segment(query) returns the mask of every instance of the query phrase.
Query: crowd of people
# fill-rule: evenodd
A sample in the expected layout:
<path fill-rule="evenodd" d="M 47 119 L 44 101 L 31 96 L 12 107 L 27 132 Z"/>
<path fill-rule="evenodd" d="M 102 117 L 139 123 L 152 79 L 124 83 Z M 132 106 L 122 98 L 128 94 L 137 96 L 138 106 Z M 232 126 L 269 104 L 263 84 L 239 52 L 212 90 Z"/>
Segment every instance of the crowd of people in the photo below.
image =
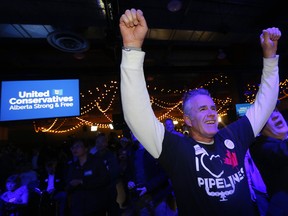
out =
<path fill-rule="evenodd" d="M 61 146 L 49 145 L 32 148 L 28 151 L 24 151 L 18 147 L 10 144 L 1 147 L 0 166 L 10 161 L 12 167 L 6 175 L 1 175 L 1 183 L 0 216 L 27 216 L 31 215 L 40 216 L 106 216 L 163 215 L 164 210 L 169 215 L 173 216 L 177 214 L 176 204 L 171 196 L 173 191 L 168 178 L 155 159 L 141 147 L 141 145 L 129 131 L 121 139 L 100 132 L 92 138 L 74 138 L 70 140 L 68 145 Z"/>

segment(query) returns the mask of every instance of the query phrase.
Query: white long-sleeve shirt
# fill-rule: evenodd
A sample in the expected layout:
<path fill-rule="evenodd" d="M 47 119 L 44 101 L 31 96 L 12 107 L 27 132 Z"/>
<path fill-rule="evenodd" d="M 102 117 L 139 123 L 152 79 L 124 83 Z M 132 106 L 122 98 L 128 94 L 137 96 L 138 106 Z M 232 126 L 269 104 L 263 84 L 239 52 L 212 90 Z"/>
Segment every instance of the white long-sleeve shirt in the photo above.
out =
<path fill-rule="evenodd" d="M 121 75 L 121 96 L 124 115 L 125 120 L 129 128 L 150 154 L 157 158 L 160 156 L 162 149 L 162 142 L 164 137 L 165 127 L 156 117 L 152 109 L 150 102 L 150 98 L 147 90 L 143 67 L 145 53 L 141 51 L 133 51 L 135 50 L 128 51 L 122 50 Z M 263 58 L 263 69 L 261 79 L 261 83 L 254 103 L 248 110 L 246 114 L 251 124 L 255 136 L 260 132 L 274 109 L 278 98 L 279 88 L 279 84 L 278 61 L 279 57 L 278 55 L 274 58 Z"/>

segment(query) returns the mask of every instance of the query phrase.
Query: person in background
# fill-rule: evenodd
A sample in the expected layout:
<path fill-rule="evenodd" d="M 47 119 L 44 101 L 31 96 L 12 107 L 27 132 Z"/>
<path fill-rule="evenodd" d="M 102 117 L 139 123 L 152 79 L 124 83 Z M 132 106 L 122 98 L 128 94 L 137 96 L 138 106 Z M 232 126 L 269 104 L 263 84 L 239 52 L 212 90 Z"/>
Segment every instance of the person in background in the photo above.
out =
<path fill-rule="evenodd" d="M 30 185 L 33 186 L 38 180 L 38 173 L 34 170 L 32 168 L 31 162 L 29 161 L 24 160 L 20 165 L 19 168 L 19 174 L 21 178 L 21 181 L 23 185 L 27 185 L 29 189 Z"/>
<path fill-rule="evenodd" d="M 250 150 L 248 149 L 246 154 L 245 157 L 245 169 L 247 174 L 247 178 L 252 200 L 255 204 L 255 212 L 261 216 L 266 216 L 267 208 L 268 210 L 269 201 L 269 197 L 267 191 L 266 186 L 259 171 L 259 170 L 250 154 Z"/>
<path fill-rule="evenodd" d="M 37 172 L 39 171 L 39 160 L 38 162 L 40 151 L 40 146 L 33 146 L 32 149 L 31 161 L 32 169 Z"/>
<path fill-rule="evenodd" d="M 117 185 L 120 181 L 120 167 L 116 153 L 117 152 L 112 152 L 108 147 L 108 141 L 106 136 L 105 133 L 99 133 L 95 138 L 95 145 L 94 147 L 90 149 L 90 153 L 95 155 L 101 158 L 106 166 L 109 172 L 110 180 L 111 183 L 110 188 L 110 199 L 108 209 L 107 216 L 119 216 L 120 214 L 120 207 L 118 202 L 117 201 Z"/>
<path fill-rule="evenodd" d="M 122 190 L 122 191 L 119 197 L 121 200 L 121 208 L 123 209 L 127 208 L 127 207 L 129 203 L 129 191 L 128 187 L 127 170 L 129 167 L 129 159 L 133 150 L 133 143 L 131 139 L 131 136 L 130 131 L 128 134 L 125 130 L 124 136 L 120 139 L 120 147 L 117 153 L 117 156 L 120 167 L 121 185 L 122 186 L 118 188 Z"/>
<path fill-rule="evenodd" d="M 172 133 L 177 134 L 180 136 L 184 136 L 185 135 L 175 130 L 175 126 L 173 120 L 170 118 L 166 118 L 164 122 L 165 128 L 166 130 Z"/>
<path fill-rule="evenodd" d="M 0 189 L 1 193 L 7 190 L 6 187 L 6 182 L 8 177 L 13 174 L 18 173 L 18 165 L 17 161 L 20 161 L 15 157 L 17 157 L 15 154 L 16 148 L 15 146 L 12 142 L 8 142 L 4 144 L 5 145 L 0 145 L 0 174 L 1 172 L 0 179 Z M 2 144 L 2 140 L 1 143 Z"/>
<path fill-rule="evenodd" d="M 22 216 L 26 216 L 27 212 L 27 208 L 29 199 L 29 192 L 27 186 L 28 185 L 22 185 L 21 178 L 19 175 L 15 174 L 8 177 L 6 183 L 6 191 L 1 195 L 0 204 L 0 216 L 13 215 Z"/>
<path fill-rule="evenodd" d="M 132 9 L 127 11 L 120 17 L 119 24 L 123 42 L 121 68 L 121 99 L 125 122 L 139 141 L 153 157 L 157 158 L 171 180 L 176 199 L 179 216 L 202 215 L 253 215 L 254 211 L 244 167 L 244 158 L 249 146 L 261 130 L 272 112 L 276 103 L 279 91 L 278 56 L 276 54 L 278 41 L 281 36 L 280 30 L 274 27 L 263 30 L 260 38 L 263 54 L 263 68 L 260 86 L 254 102 L 242 118 L 219 130 L 218 125 L 218 115 L 216 106 L 211 96 L 207 90 L 202 88 L 186 92 L 183 98 L 183 115 L 185 123 L 189 128 L 189 137 L 182 137 L 166 131 L 164 126 L 156 117 L 152 109 L 143 71 L 143 65 L 145 53 L 141 49 L 148 30 L 148 26 L 141 10 Z"/>
<path fill-rule="evenodd" d="M 174 214 L 170 214 L 173 212 L 166 203 L 166 199 L 168 195 L 172 193 L 172 188 L 169 182 L 168 176 L 163 169 L 159 164 L 158 160 L 154 158 L 146 151 L 142 145 L 131 132 L 131 139 L 133 143 L 133 147 L 129 156 L 129 161 L 126 173 L 127 182 L 127 186 L 130 191 L 129 196 L 129 205 L 125 212 L 126 212 L 126 216 L 149 216 L 147 215 L 156 216 L 160 216 L 164 215 L 169 216 L 176 215 L 178 211 L 174 211 Z"/>
<path fill-rule="evenodd" d="M 120 139 L 118 138 L 118 134 L 116 132 L 112 131 L 108 134 L 107 138 L 108 140 L 108 149 L 109 149 L 113 152 L 117 152 L 120 147 Z"/>
<path fill-rule="evenodd" d="M 288 129 L 287 122 L 277 108 L 275 108 L 262 131 L 253 144 L 250 148 L 250 152 L 253 159 L 258 168 L 265 183 L 270 200 L 266 216 L 287 216 L 288 214 Z"/>
<path fill-rule="evenodd" d="M 74 139 L 72 142 L 71 150 L 73 157 L 73 161 L 69 162 L 68 166 L 66 182 L 66 190 L 68 194 L 69 199 L 68 208 L 70 208 L 70 216 L 106 216 L 107 211 L 110 198 L 110 192 L 109 188 L 110 184 L 110 178 L 109 173 L 102 159 L 93 155 L 89 153 L 90 140 L 82 139 Z"/>
<path fill-rule="evenodd" d="M 39 177 L 39 183 L 38 188 L 40 191 L 41 199 L 40 206 L 41 204 L 42 215 L 56 214 L 59 216 L 64 216 L 66 211 L 67 201 L 67 194 L 65 190 L 65 170 L 62 170 L 62 167 L 58 163 L 58 159 L 53 157 L 54 158 L 47 158 L 45 162 L 45 171 L 40 172 Z"/>

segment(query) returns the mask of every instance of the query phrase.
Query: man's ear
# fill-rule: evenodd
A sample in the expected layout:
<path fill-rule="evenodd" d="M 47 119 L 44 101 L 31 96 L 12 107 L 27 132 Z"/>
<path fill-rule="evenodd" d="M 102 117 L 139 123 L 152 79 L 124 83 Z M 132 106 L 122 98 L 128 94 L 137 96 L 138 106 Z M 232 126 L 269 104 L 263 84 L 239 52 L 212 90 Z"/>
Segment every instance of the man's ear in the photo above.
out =
<path fill-rule="evenodd" d="M 185 124 L 190 127 L 192 127 L 192 123 L 190 118 L 188 117 L 190 116 L 185 115 L 183 116 Z"/>

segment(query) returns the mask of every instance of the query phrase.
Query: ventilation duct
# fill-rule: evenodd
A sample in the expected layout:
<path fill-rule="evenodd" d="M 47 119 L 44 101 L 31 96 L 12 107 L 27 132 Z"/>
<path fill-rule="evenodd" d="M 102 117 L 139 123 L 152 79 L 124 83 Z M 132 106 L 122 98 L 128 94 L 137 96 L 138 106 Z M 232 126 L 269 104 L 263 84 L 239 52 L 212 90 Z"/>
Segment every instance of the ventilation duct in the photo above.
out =
<path fill-rule="evenodd" d="M 47 40 L 50 45 L 57 49 L 65 52 L 78 53 L 82 53 L 88 50 L 89 48 L 89 43 L 87 39 L 77 34 L 67 31 L 55 31 L 50 33 L 49 33 L 47 37 Z"/>

